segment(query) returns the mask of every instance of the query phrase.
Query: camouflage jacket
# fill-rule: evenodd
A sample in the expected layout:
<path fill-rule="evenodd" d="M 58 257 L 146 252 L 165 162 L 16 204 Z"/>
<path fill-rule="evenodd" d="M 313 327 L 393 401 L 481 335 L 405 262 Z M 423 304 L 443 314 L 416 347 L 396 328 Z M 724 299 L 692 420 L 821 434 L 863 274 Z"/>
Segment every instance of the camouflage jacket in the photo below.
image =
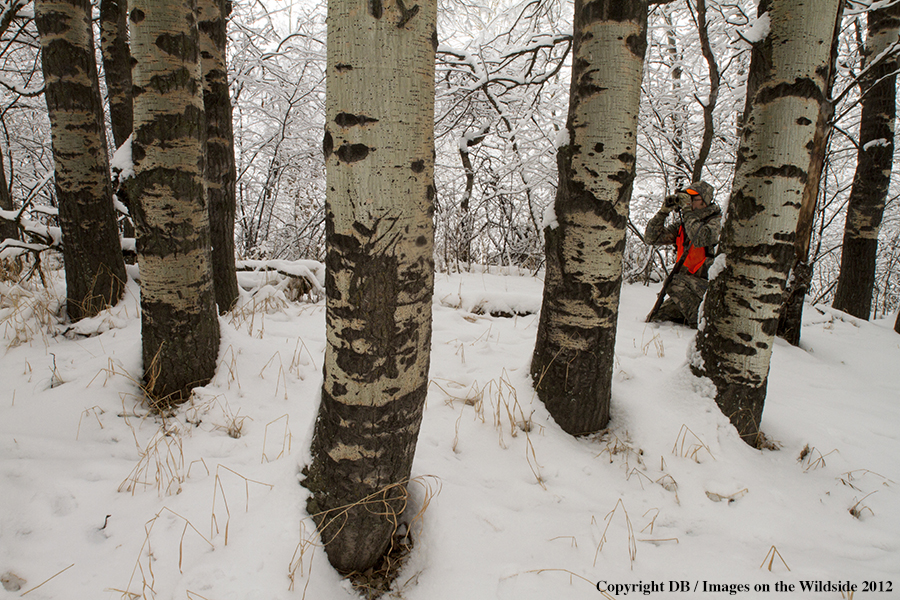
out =
<path fill-rule="evenodd" d="M 698 210 L 685 209 L 681 211 L 681 219 L 677 218 L 667 226 L 666 219 L 669 213 L 660 211 L 649 220 L 645 234 L 645 242 L 654 245 L 674 244 L 680 227 L 683 221 L 688 241 L 695 247 L 714 247 L 718 242 L 721 225 L 721 209 L 714 203 L 706 207 Z"/>

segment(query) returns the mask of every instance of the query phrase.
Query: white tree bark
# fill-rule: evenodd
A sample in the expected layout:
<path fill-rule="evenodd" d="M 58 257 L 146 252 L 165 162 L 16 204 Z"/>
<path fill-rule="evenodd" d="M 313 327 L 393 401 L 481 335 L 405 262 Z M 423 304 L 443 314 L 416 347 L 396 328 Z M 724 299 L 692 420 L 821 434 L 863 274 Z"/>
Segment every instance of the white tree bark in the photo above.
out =
<path fill-rule="evenodd" d="M 145 388 L 151 403 L 161 410 L 188 399 L 193 387 L 207 383 L 214 373 L 219 344 L 219 331 L 212 280 L 209 224 L 204 181 L 205 159 L 205 125 L 195 4 L 192 0 L 134 0 L 129 16 L 132 38 L 134 101 L 134 137 L 132 146 L 135 172 L 130 188 L 137 228 L 138 259 L 141 275 L 142 338 Z"/>
<path fill-rule="evenodd" d="M 381 557 L 390 542 L 402 490 L 409 477 L 427 389 L 431 335 L 431 307 L 433 288 L 434 69 L 436 0 L 420 0 L 408 7 L 400 0 L 382 5 L 381 0 L 332 0 L 328 7 L 328 45 L 326 121 L 324 144 L 327 172 L 326 215 L 327 342 L 322 397 L 312 448 L 313 460 L 305 483 L 312 493 L 307 509 L 318 521 L 330 562 L 341 571 L 364 570 Z M 374 496 L 376 505 L 358 505 L 343 513 L 342 508 Z"/>
<path fill-rule="evenodd" d="M 621 284 L 625 230 L 634 177 L 637 123 L 646 38 L 647 0 L 576 2 L 575 8 L 573 67 L 568 123 L 569 143 L 559 149 L 559 184 L 555 205 L 558 227 L 545 229 L 547 262 L 541 317 L 531 369 L 537 392 L 559 425 L 574 436 L 598 431 L 608 423 L 614 345 Z"/>
<path fill-rule="evenodd" d="M 91 4 L 85 0 L 38 0 L 35 4 L 35 19 L 41 40 L 41 58 L 45 89 L 45 98 L 51 124 L 53 157 L 60 226 L 62 230 L 67 292 L 67 314 L 72 321 L 92 316 L 119 300 L 124 289 L 126 278 L 114 213 L 105 130 L 91 23 Z"/>
<path fill-rule="evenodd" d="M 696 374 L 710 377 L 717 387 L 717 403 L 748 443 L 757 443 L 773 344 L 785 282 L 794 254 L 795 230 L 808 170 L 820 105 L 825 93 L 831 43 L 840 0 L 770 0 L 760 4 L 760 13 L 767 10 L 771 22 L 769 36 L 755 47 L 751 67 L 747 117 L 740 145 L 733 189 L 718 251 L 725 254 L 725 268 L 710 282 L 691 368 Z"/>

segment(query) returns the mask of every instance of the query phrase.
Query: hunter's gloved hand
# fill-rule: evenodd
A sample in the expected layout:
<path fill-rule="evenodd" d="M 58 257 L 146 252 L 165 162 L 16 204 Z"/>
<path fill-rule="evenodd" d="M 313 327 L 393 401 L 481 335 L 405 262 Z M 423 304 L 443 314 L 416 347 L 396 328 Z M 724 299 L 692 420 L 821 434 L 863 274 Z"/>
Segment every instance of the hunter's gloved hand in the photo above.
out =
<path fill-rule="evenodd" d="M 678 200 L 677 195 L 668 195 L 665 199 L 660 211 L 667 213 L 678 207 Z"/>

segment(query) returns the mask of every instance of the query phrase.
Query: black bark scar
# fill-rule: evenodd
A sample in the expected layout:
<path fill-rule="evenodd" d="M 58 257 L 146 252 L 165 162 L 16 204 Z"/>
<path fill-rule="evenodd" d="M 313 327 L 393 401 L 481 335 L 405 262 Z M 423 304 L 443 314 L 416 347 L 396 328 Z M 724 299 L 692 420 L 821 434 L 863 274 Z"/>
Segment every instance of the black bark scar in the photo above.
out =
<path fill-rule="evenodd" d="M 401 14 L 401 19 L 398 21 L 397 26 L 399 28 L 403 28 L 419 11 L 419 5 L 414 5 L 411 9 L 406 9 L 405 5 L 403 0 L 397 0 L 397 5 L 400 10 Z"/>

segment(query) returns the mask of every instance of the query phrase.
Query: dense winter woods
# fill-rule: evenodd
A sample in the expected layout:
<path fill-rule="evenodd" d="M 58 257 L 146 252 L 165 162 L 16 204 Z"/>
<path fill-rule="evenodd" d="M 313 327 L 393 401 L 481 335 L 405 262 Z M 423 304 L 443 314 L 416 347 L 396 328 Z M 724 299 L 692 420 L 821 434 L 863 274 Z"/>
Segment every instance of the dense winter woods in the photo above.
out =
<path fill-rule="evenodd" d="M 404 501 L 428 386 L 433 273 L 482 265 L 523 267 L 544 279 L 544 293 L 531 372 L 536 391 L 559 427 L 575 436 L 599 432 L 609 423 L 619 298 L 623 283 L 659 282 L 674 262 L 670 252 L 645 246 L 640 232 L 666 195 L 700 178 L 711 183 L 726 217 L 691 363 L 694 374 L 712 380 L 720 408 L 749 444 L 763 445 L 760 427 L 774 338 L 781 322 L 796 345 L 802 305 L 830 305 L 863 320 L 885 317 L 900 308 L 900 188 L 893 170 L 900 3 L 889 0 L 669 0 L 522 1 L 490 9 L 465 0 L 426 1 L 334 0 L 324 5 L 159 0 L 101 1 L 0 0 L 0 276 L 11 285 L 38 286 L 47 272 L 64 266 L 67 287 L 64 320 L 73 323 L 119 301 L 127 276 L 122 251 L 136 249 L 140 278 L 143 357 L 142 392 L 158 412 L 183 402 L 215 373 L 220 347 L 219 313 L 228 313 L 241 298 L 234 259 L 325 261 L 327 334 L 322 395 L 305 485 L 332 564 L 343 571 L 364 571 L 389 548 Z"/>
<path fill-rule="evenodd" d="M 493 15 L 464 2 L 451 2 L 439 12 L 435 128 L 436 150 L 436 257 L 439 269 L 464 268 L 467 261 L 494 264 L 518 264 L 535 270 L 543 266 L 543 216 L 556 194 L 556 151 L 566 120 L 571 58 L 571 7 L 553 2 L 521 3 Z M 228 76 L 234 108 L 236 225 L 234 237 L 237 255 L 248 258 L 324 258 L 324 165 L 320 152 L 324 114 L 324 14 L 301 5 L 267 14 L 256 4 L 235 3 L 229 17 Z M 718 200 L 725 205 L 731 182 L 749 63 L 749 43 L 764 30 L 753 2 L 676 2 L 650 6 L 639 126 L 634 198 L 629 218 L 640 229 L 666 191 L 692 179 L 697 167 L 719 189 Z M 52 166 L 46 108 L 43 103 L 32 5 L 10 0 L 4 12 L 2 147 L 5 209 L 30 208 L 21 215 L 36 224 L 56 225 L 41 207 L 56 204 L 56 192 L 46 179 Z M 848 3 L 841 29 L 836 83 L 835 134 L 830 137 L 819 202 L 812 220 L 810 299 L 829 303 L 837 288 L 845 217 L 857 161 L 856 150 L 882 148 L 871 140 L 859 144 L 859 130 L 862 87 L 875 80 L 863 62 L 874 50 L 866 50 L 867 2 Z M 894 190 L 889 189 L 874 251 L 871 310 L 874 316 L 892 312 L 900 296 L 893 270 L 900 254 Z M 115 35 L 119 5 L 104 1 L 96 35 L 106 71 L 127 60 Z M 660 263 L 630 230 L 626 237 L 624 272 L 626 281 L 664 273 Z M 113 111 L 108 149 L 121 142 L 119 111 Z M 103 92 L 117 107 L 131 101 L 121 90 L 108 86 Z M 118 77 L 103 77 L 103 83 L 123 81 Z"/>

